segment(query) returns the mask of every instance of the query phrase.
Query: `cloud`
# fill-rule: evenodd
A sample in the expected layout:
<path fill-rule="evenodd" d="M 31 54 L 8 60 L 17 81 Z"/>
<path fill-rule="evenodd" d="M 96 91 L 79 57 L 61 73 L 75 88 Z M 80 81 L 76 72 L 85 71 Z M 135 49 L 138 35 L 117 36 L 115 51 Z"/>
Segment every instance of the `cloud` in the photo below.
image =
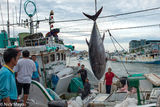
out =
<path fill-rule="evenodd" d="M 38 16 L 34 15 L 34 20 L 48 18 L 49 16 L 50 10 L 53 10 L 55 14 L 54 15 L 54 19 L 57 20 L 62 20 L 87 18 L 81 13 L 84 12 L 92 15 L 95 13 L 94 6 L 94 1 L 92 0 L 38 0 L 34 0 L 37 6 Z M 113 17 L 102 19 L 98 19 L 97 22 L 100 31 L 102 31 L 113 28 L 117 28 L 137 26 L 147 25 L 152 24 L 156 24 L 160 23 L 159 19 L 160 15 L 159 14 L 159 10 L 155 10 L 153 11 L 147 12 L 128 15 L 125 16 Z M 63 23 L 55 23 L 54 26 L 56 28 L 60 28 L 61 33 L 59 33 L 59 37 L 63 38 L 65 43 L 67 44 L 71 44 L 75 45 L 77 50 L 83 50 L 83 49 L 87 50 L 88 48 L 85 42 L 86 37 L 89 41 L 93 23 L 93 21 L 89 20 L 86 21 L 75 22 Z M 158 0 L 97 0 L 97 5 L 98 9 L 102 6 L 103 6 L 103 10 L 100 16 L 118 14 L 126 12 L 134 11 L 151 8 L 155 7 L 159 7 L 160 3 L 160 1 Z M 111 32 L 118 42 L 128 49 L 128 44 L 130 40 L 135 39 L 137 40 L 142 39 L 159 39 L 160 30 L 159 27 L 152 27 L 148 28 L 133 29 L 123 30 L 115 30 L 111 31 Z M 19 18 L 19 0 L 9 0 L 10 4 L 10 20 L 12 24 L 13 18 L 13 11 L 16 5 L 17 9 L 17 14 Z M 46 22 L 40 22 L 40 28 L 36 31 L 41 32 L 45 35 L 49 30 L 48 21 L 44 21 Z M 114 51 L 114 48 L 112 43 L 110 40 L 108 33 L 106 33 L 106 36 L 104 44 L 106 50 Z M 7 10 L 6 0 L 1 0 L 0 2 L 2 6 L 2 10 L 4 22 L 5 24 L 7 21 Z M 13 28 L 11 26 L 11 36 L 15 34 L 16 35 L 22 31 L 29 32 L 29 30 L 30 29 L 21 27 L 15 26 L 13 32 Z M 22 4 L 22 19 L 29 19 L 29 18 L 25 13 Z M 2 21 L 0 17 L 0 24 L 2 24 Z M 0 30 L 3 29 L 2 25 L 1 27 L 0 25 Z M 14 16 L 16 16 L 15 10 L 14 12 Z M 78 32 L 71 32 L 73 31 L 80 31 Z M 14 22 L 16 22 L 16 19 L 14 19 Z M 86 32 L 80 32 L 82 31 L 88 31 Z M 7 30 L 6 26 L 5 29 Z M 25 2 L 24 0 L 23 3 Z"/>

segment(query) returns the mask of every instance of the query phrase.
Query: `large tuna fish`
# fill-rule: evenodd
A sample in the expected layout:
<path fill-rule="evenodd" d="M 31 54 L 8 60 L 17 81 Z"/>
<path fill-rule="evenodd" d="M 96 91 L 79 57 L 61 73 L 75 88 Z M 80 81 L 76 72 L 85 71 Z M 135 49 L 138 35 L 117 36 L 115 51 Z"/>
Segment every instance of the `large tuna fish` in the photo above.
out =
<path fill-rule="evenodd" d="M 103 43 L 105 35 L 104 34 L 102 39 L 101 36 L 97 26 L 96 20 L 101 12 L 103 7 L 95 14 L 96 15 L 91 16 L 84 13 L 83 14 L 90 19 L 91 19 L 95 22 L 94 23 L 91 35 L 90 42 L 87 41 L 87 38 L 86 41 L 87 45 L 88 43 L 89 50 L 89 54 L 90 64 L 93 72 L 97 79 L 100 80 L 104 74 L 106 67 L 106 58 L 105 51 Z"/>

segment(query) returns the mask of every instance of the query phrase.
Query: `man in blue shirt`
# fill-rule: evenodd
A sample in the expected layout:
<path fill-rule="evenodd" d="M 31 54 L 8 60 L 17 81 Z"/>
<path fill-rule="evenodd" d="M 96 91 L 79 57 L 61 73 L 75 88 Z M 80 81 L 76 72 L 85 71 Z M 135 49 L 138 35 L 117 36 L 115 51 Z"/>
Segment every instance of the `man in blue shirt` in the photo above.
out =
<path fill-rule="evenodd" d="M 33 71 L 32 80 L 39 81 L 37 82 L 41 81 L 39 79 L 39 75 L 41 77 L 40 71 L 39 70 L 39 66 L 36 60 L 36 55 L 32 55 L 31 59 L 35 62 L 36 67 L 36 71 L 34 73 Z"/>
<path fill-rule="evenodd" d="M 5 50 L 3 56 L 4 62 L 5 60 L 5 64 L 0 70 L 0 100 L 4 103 L 4 107 L 5 105 L 9 105 L 6 107 L 10 107 L 12 106 L 12 102 L 16 101 L 17 99 L 17 91 L 15 79 L 15 75 L 13 70 L 12 70 L 15 65 L 16 65 L 19 58 L 18 53 L 19 52 L 15 49 L 10 48 L 10 49 Z"/>

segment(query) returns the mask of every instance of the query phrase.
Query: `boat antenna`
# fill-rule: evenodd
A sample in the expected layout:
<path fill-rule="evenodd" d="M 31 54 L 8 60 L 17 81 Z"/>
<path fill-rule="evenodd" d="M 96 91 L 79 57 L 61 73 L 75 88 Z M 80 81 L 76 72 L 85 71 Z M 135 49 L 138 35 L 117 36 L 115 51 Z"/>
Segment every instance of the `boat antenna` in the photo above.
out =
<path fill-rule="evenodd" d="M 14 22 L 14 12 L 15 12 L 13 7 L 13 24 Z M 13 38 L 15 36 L 14 31 L 14 23 L 13 26 Z"/>
<path fill-rule="evenodd" d="M 20 6 L 19 17 L 19 24 L 20 26 L 21 14 L 21 10 L 22 0 L 20 0 Z"/>
<path fill-rule="evenodd" d="M 9 16 L 9 0 L 7 0 L 7 6 L 8 18 L 7 24 L 8 36 L 8 46 L 11 46 L 9 39 L 10 37 L 10 29 Z"/>
<path fill-rule="evenodd" d="M 3 29 L 4 31 L 4 24 L 2 12 L 1 4 L 0 3 L 0 8 L 2 21 Z"/>
<path fill-rule="evenodd" d="M 118 51 L 112 38 L 113 37 L 109 30 L 108 31 L 109 35 L 112 42 L 115 48 L 116 52 L 118 52 L 118 55 L 120 59 L 121 60 L 120 55 Z M 124 61 L 121 61 L 123 66 L 127 74 L 130 75 L 130 74 L 127 69 L 123 62 Z"/>
<path fill-rule="evenodd" d="M 17 7 L 15 6 L 16 18 L 16 25 L 18 23 L 17 16 Z"/>

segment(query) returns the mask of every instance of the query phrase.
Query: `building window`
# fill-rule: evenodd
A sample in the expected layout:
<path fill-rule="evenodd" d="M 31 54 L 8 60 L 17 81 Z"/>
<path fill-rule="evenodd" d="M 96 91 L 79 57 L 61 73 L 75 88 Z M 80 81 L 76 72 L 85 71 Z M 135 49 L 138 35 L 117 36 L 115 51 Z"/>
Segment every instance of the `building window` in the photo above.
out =
<path fill-rule="evenodd" d="M 55 55 L 53 54 L 51 54 L 50 57 L 51 62 L 55 61 Z"/>
<path fill-rule="evenodd" d="M 60 53 L 57 53 L 56 56 L 56 60 L 59 61 L 60 59 Z"/>
<path fill-rule="evenodd" d="M 66 60 L 66 54 L 64 54 L 64 60 Z"/>
<path fill-rule="evenodd" d="M 61 53 L 61 60 L 64 60 L 63 55 L 63 53 Z"/>
<path fill-rule="evenodd" d="M 43 58 L 44 64 L 50 63 L 49 62 L 49 57 L 48 56 L 44 56 Z"/>

